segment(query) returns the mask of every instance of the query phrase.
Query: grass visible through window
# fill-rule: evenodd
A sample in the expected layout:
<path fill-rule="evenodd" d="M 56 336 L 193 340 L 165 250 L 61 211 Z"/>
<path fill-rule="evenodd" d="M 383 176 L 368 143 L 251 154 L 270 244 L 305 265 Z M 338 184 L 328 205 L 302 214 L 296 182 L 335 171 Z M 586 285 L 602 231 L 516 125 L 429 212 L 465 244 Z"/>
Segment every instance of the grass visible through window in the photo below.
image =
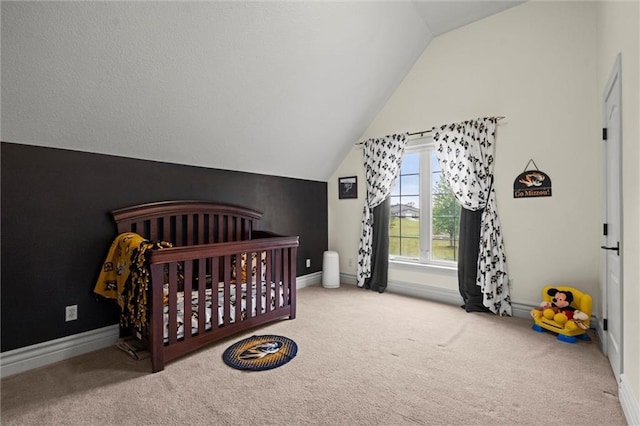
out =
<path fill-rule="evenodd" d="M 390 255 L 419 259 L 420 255 L 419 250 L 419 231 L 420 221 L 416 219 L 392 217 L 390 220 L 390 244 L 389 251 Z M 457 253 L 458 249 L 457 242 L 457 238 L 452 240 L 448 236 L 438 237 L 434 237 L 432 244 L 432 259 L 448 261 L 457 261 Z M 399 245 L 402 240 L 402 247 Z"/>

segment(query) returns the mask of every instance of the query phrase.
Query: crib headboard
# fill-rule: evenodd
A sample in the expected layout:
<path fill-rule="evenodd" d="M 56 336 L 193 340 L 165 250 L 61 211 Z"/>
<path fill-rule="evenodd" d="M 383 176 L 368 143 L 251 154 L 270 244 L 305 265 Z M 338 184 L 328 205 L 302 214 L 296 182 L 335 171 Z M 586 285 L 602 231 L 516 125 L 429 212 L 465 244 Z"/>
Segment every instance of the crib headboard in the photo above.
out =
<path fill-rule="evenodd" d="M 262 217 L 262 213 L 257 211 L 238 206 L 193 200 L 167 201 L 143 204 L 114 210 L 112 214 L 117 226 L 118 233 L 129 232 L 135 232 L 150 240 L 161 240 L 171 242 L 175 247 L 248 240 L 252 238 L 254 223 Z"/>

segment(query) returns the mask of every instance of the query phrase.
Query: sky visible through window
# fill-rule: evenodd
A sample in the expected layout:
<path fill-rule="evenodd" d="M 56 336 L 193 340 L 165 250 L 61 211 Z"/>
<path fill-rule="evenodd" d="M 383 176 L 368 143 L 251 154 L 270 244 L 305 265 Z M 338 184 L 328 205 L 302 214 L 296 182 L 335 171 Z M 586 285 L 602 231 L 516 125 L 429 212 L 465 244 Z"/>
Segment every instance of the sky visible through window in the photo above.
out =
<path fill-rule="evenodd" d="M 392 191 L 391 196 L 400 196 L 400 183 L 402 186 L 402 204 L 408 204 L 414 202 L 415 207 L 419 208 L 418 198 L 417 196 L 420 192 L 420 183 L 418 178 L 420 169 L 420 152 L 404 154 L 399 180 L 396 183 Z M 435 188 L 442 175 L 441 170 L 434 151 L 431 155 L 432 188 Z M 410 194 L 412 196 L 406 196 Z"/>

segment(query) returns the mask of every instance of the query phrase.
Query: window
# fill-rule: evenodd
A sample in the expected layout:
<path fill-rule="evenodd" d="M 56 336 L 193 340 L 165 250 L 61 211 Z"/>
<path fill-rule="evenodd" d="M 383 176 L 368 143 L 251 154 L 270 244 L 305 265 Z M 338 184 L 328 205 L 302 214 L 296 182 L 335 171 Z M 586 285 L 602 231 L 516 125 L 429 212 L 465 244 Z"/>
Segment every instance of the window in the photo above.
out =
<path fill-rule="evenodd" d="M 415 144 L 406 148 L 399 177 L 391 193 L 389 245 L 390 260 L 402 260 L 416 263 L 450 265 L 458 260 L 458 235 L 460 208 L 442 175 L 432 144 Z"/>

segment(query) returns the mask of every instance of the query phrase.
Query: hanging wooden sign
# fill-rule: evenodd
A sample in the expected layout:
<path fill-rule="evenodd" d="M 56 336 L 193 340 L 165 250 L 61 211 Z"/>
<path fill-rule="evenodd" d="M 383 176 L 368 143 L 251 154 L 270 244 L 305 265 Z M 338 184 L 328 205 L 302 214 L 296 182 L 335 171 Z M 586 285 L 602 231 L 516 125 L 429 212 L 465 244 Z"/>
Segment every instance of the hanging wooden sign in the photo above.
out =
<path fill-rule="evenodd" d="M 552 195 L 552 183 L 550 177 L 545 173 L 539 170 L 533 159 L 530 159 L 525 167 L 525 171 L 516 177 L 513 186 L 513 192 L 514 198 L 546 197 Z M 528 170 L 528 167 L 532 163 L 536 170 Z"/>

